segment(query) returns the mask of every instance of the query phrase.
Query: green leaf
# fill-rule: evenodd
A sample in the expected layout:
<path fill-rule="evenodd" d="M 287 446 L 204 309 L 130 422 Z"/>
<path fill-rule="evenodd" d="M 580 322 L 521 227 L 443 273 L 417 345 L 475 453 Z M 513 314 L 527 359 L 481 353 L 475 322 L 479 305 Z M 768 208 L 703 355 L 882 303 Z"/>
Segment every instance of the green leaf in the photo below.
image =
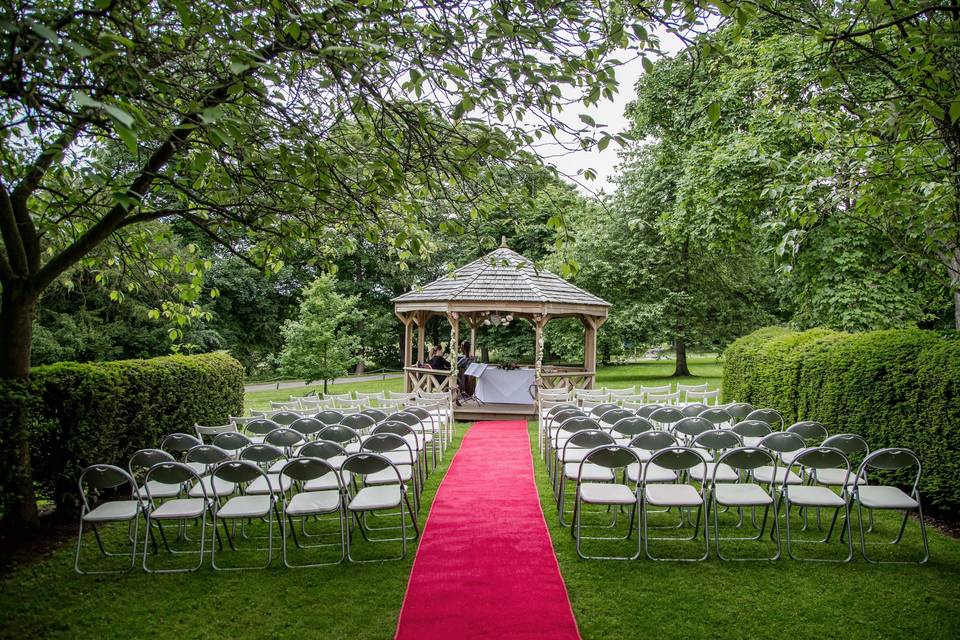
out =
<path fill-rule="evenodd" d="M 648 74 L 652 74 L 654 70 L 654 66 L 652 62 L 648 57 L 642 57 L 641 61 L 644 71 Z"/>
<path fill-rule="evenodd" d="M 713 101 L 707 108 L 707 115 L 711 123 L 716 123 L 719 121 L 721 114 L 721 106 L 719 102 Z"/>
<path fill-rule="evenodd" d="M 949 111 L 951 122 L 956 123 L 960 117 L 960 97 L 956 97 L 953 101 L 950 107 L 950 111 Z"/>
<path fill-rule="evenodd" d="M 610 140 L 610 136 L 603 136 L 598 142 L 597 147 L 599 151 L 603 151 L 609 144 Z"/>
<path fill-rule="evenodd" d="M 132 154 L 136 154 L 138 147 L 138 140 L 134 131 L 119 124 L 115 128 L 116 133 L 121 139 L 128 150 Z"/>
<path fill-rule="evenodd" d="M 103 106 L 103 103 L 94 99 L 86 93 L 79 91 L 75 91 L 72 95 L 75 102 L 82 107 L 87 107 L 98 108 Z"/>
<path fill-rule="evenodd" d="M 118 122 L 127 128 L 131 128 L 134 123 L 134 119 L 132 116 L 116 106 L 103 104 L 103 109 Z"/>
<path fill-rule="evenodd" d="M 53 44 L 59 44 L 60 39 L 54 31 L 42 23 L 31 22 L 30 26 L 31 30 Z"/>
<path fill-rule="evenodd" d="M 579 118 L 582 122 L 591 127 L 596 127 L 596 123 L 594 119 L 590 115 L 586 114 L 579 114 Z"/>

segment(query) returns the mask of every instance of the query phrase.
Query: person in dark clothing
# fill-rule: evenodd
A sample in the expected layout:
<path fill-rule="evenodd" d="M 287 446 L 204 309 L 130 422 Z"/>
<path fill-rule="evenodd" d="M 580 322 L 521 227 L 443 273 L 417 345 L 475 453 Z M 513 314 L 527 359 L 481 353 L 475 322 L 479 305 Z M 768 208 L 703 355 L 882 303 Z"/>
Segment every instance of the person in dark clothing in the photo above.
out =
<path fill-rule="evenodd" d="M 450 362 L 444 358 L 444 351 L 442 345 L 438 345 L 431 348 L 430 358 L 428 362 L 431 369 L 445 370 L 449 371 L 451 367 Z"/>

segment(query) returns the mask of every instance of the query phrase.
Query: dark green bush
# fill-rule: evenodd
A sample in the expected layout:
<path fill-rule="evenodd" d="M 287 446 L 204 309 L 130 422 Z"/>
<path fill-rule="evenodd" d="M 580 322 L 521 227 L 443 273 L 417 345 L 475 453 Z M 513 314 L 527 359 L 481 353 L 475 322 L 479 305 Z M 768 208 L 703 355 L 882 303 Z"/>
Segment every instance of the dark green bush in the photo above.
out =
<path fill-rule="evenodd" d="M 236 415 L 243 407 L 243 367 L 225 352 L 190 356 L 172 356 L 149 359 L 91 363 L 67 362 L 33 368 L 29 382 L 31 455 L 34 481 L 40 496 L 54 500 L 58 506 L 70 506 L 77 491 L 77 479 L 83 467 L 96 462 L 107 462 L 126 467 L 126 459 L 135 449 L 158 446 L 164 434 L 180 431 L 193 432 L 193 424 L 223 424 L 230 414 Z M 0 385 L 0 396 L 9 397 L 15 392 L 13 384 Z M 10 434 L 5 427 L 0 433 Z"/>
<path fill-rule="evenodd" d="M 926 504 L 951 518 L 960 515 L 960 484 L 957 480 L 960 469 L 960 337 L 915 329 L 890 330 L 849 334 L 820 329 L 799 332 L 767 327 L 733 342 L 724 353 L 723 395 L 726 401 L 737 400 L 780 410 L 789 424 L 807 418 L 823 422 L 832 433 L 851 432 L 865 436 L 872 449 L 895 446 L 909 447 L 918 453 L 924 466 L 922 489 Z"/>

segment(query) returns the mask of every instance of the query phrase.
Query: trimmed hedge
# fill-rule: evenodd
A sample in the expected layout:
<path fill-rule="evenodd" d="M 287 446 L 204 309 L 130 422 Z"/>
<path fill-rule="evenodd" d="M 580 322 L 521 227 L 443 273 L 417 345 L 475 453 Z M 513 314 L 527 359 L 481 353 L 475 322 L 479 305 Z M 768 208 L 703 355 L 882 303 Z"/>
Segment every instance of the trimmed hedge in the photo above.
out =
<path fill-rule="evenodd" d="M 126 468 L 126 459 L 135 449 L 158 446 L 163 435 L 178 431 L 193 432 L 193 424 L 224 424 L 229 414 L 238 415 L 243 406 L 243 366 L 224 352 L 198 355 L 93 363 L 66 362 L 33 368 L 29 382 L 31 458 L 34 479 L 39 496 L 54 500 L 59 507 L 75 505 L 78 473 L 87 465 L 98 462 L 110 462 Z M 23 386 L 3 382 L 0 386 L 0 397 L 11 398 Z M 6 447 L 2 439 L 10 433 L 10 425 L 3 425 L 0 435 L 0 446 Z M 0 486 L 5 496 L 7 486 Z"/>
<path fill-rule="evenodd" d="M 732 343 L 724 353 L 723 397 L 727 401 L 747 401 L 758 407 L 772 407 L 781 411 L 788 424 L 800 420 L 819 420 L 833 433 L 850 432 L 865 436 L 872 449 L 899 445 L 916 450 L 925 468 L 921 488 L 926 504 L 950 518 L 960 516 L 960 336 L 913 329 L 902 329 L 850 334 L 821 329 L 797 332 L 781 328 L 764 328 Z"/>

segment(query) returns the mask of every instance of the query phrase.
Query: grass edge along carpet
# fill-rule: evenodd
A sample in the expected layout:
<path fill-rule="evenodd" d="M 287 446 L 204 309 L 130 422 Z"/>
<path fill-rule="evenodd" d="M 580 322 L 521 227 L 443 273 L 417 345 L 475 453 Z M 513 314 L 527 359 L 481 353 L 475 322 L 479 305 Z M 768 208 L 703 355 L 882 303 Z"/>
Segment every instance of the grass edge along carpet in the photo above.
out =
<path fill-rule="evenodd" d="M 458 638 L 550 638 L 554 640 L 576 639 L 580 637 L 540 504 L 526 423 L 519 421 L 475 422 L 466 434 L 436 494 L 413 565 L 395 636 L 399 640 L 424 640 Z"/>

